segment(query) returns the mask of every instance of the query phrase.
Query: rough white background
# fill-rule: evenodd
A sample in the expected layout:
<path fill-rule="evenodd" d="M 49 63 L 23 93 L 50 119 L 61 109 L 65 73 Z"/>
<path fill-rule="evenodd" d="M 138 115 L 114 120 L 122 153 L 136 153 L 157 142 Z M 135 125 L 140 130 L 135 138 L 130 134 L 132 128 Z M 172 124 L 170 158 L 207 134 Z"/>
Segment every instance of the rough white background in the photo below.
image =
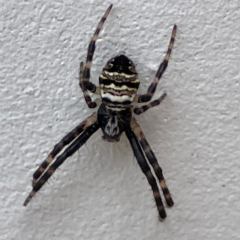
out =
<path fill-rule="evenodd" d="M 178 1 L 153 1 L 113 0 L 114 7 L 108 18 L 98 41 L 92 69 L 92 79 L 96 84 L 102 67 L 109 58 L 123 52 L 136 63 L 141 83 L 140 90 L 142 94 L 150 84 L 167 48 L 173 24 L 179 25 L 175 44 L 168 68 L 160 82 L 155 98 L 165 91 L 169 94 L 161 105 L 137 117 L 164 171 L 165 176 L 175 202 L 174 208 L 167 209 L 168 218 L 163 222 L 159 222 L 150 187 L 135 160 L 126 136 L 122 136 L 121 141 L 116 144 L 102 142 L 100 130 L 73 156 L 66 161 L 26 208 L 21 205 L 31 189 L 32 174 L 57 142 L 69 131 L 93 111 L 87 108 L 78 85 L 78 70 L 80 61 L 85 59 L 87 46 L 99 19 L 111 2 L 76 0 L 49 1 L 45 0 L 23 1 L 10 0 L 2 2 L 1 13 L 0 114 L 1 130 L 0 147 L 0 197 L 0 240 L 30 240 L 49 239 L 54 240 L 95 239 L 125 239 L 136 240 L 179 239 L 240 240 L 240 113 L 240 70 L 239 66 L 240 60 L 240 5 L 239 1 L 182 0 Z"/>

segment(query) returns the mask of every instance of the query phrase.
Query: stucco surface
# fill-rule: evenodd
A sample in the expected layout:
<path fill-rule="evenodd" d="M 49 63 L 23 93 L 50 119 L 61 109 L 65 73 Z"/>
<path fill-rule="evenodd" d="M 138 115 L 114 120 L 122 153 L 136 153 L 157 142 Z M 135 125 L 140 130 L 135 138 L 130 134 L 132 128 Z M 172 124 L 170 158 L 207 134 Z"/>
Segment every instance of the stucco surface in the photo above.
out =
<path fill-rule="evenodd" d="M 98 21 L 111 2 L 93 1 L 46 1 L 19 1 L 9 0 L 2 3 L 1 23 L 0 102 L 0 120 L 1 124 L 0 153 L 0 240 L 30 240 L 49 239 L 53 240 L 94 239 L 137 239 L 158 240 L 156 239 L 240 240 L 240 147 L 240 79 L 240 45 L 240 5 L 238 1 L 129 1 L 112 1 L 114 6 L 99 37 L 91 74 L 91 80 L 96 83 L 102 68 L 106 61 L 117 54 L 123 53 L 130 57 L 137 66 L 141 83 L 139 92 L 143 94 L 152 80 L 167 48 L 173 24 L 179 25 L 176 40 L 168 68 L 158 86 L 155 97 L 167 92 L 167 97 L 161 105 L 150 110 L 137 118 L 158 159 L 175 202 L 175 206 L 167 210 L 168 218 L 163 222 L 159 222 L 150 187 L 137 164 L 125 135 L 123 135 L 119 143 L 113 144 L 102 141 L 100 130 L 74 155 L 66 161 L 26 208 L 21 205 L 31 189 L 32 174 L 59 140 L 93 111 L 87 108 L 78 85 L 78 71 L 80 61 L 85 60 L 87 46 Z"/>

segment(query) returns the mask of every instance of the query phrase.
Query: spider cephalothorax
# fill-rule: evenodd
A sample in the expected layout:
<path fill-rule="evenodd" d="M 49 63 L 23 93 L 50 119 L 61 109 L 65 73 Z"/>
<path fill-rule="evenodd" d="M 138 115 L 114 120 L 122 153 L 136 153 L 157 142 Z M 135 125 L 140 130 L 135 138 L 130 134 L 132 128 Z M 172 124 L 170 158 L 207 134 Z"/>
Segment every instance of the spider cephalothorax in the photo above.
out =
<path fill-rule="evenodd" d="M 121 135 L 125 129 L 126 127 L 130 125 L 132 116 L 132 112 L 131 107 L 129 107 L 119 111 L 112 110 L 108 108 L 106 104 L 102 103 L 98 109 L 97 118 L 103 132 L 103 139 L 110 142 L 114 142 L 119 141 Z"/>
<path fill-rule="evenodd" d="M 100 95 L 102 102 L 98 110 L 88 117 L 62 139 L 53 149 L 45 160 L 38 168 L 33 175 L 32 186 L 32 190 L 23 205 L 26 206 L 35 194 L 47 181 L 55 171 L 68 157 L 72 155 L 101 127 L 103 134 L 103 139 L 109 142 L 114 142 L 119 141 L 121 135 L 124 131 L 132 148 L 135 156 L 142 171 L 145 175 L 152 189 L 159 215 L 162 219 L 166 218 L 166 214 L 158 186 L 162 189 L 164 197 L 168 206 L 173 206 L 173 201 L 167 186 L 160 166 L 147 140 L 135 118 L 132 116 L 132 102 L 143 103 L 150 102 L 142 106 L 134 108 L 133 112 L 138 115 L 146 111 L 150 108 L 159 105 L 166 95 L 166 92 L 158 99 L 151 101 L 159 81 L 167 67 L 174 41 L 177 27 L 174 25 L 171 38 L 166 55 L 163 61 L 160 65 L 153 81 L 144 95 L 136 94 L 140 83 L 134 64 L 130 59 L 124 55 L 120 55 L 110 59 L 104 67 L 99 78 L 99 87 L 90 81 L 90 73 L 92 61 L 95 49 L 95 44 L 100 31 L 107 17 L 111 10 L 112 6 L 111 4 L 100 21 L 89 45 L 87 54 L 86 63 L 81 62 L 79 74 L 79 84 L 82 90 L 87 105 L 91 108 L 95 108 L 98 104 L 90 98 L 89 92 L 95 93 Z"/>

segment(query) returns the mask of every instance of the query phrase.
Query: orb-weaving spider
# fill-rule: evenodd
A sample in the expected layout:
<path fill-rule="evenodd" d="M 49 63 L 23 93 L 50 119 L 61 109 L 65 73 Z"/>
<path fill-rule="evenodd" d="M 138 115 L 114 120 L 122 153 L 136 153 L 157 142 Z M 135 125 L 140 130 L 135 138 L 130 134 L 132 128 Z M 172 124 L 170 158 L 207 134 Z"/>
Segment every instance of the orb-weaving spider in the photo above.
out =
<path fill-rule="evenodd" d="M 90 71 L 95 48 L 95 44 L 101 29 L 106 19 L 112 8 L 111 4 L 101 19 L 89 44 L 85 66 L 83 62 L 80 63 L 79 84 L 84 96 L 86 102 L 89 108 L 94 108 L 98 105 L 93 101 L 89 95 L 89 91 L 101 95 L 101 104 L 98 110 L 82 122 L 62 139 L 53 149 L 45 160 L 33 174 L 32 190 L 23 205 L 26 206 L 35 194 L 47 181 L 55 171 L 66 159 L 72 155 L 101 127 L 103 134 L 103 139 L 109 142 L 115 142 L 119 141 L 121 134 L 125 132 L 140 167 L 147 179 L 152 189 L 154 198 L 156 203 L 160 218 L 166 218 L 166 213 L 162 202 L 158 185 L 154 174 L 155 174 L 164 195 L 167 205 L 171 207 L 174 203 L 171 196 L 162 173 L 162 171 L 152 150 L 141 129 L 136 120 L 132 115 L 132 102 L 143 103 L 148 102 L 152 99 L 158 83 L 168 64 L 176 33 L 177 26 L 174 25 L 171 38 L 166 55 L 163 61 L 160 65 L 153 81 L 149 87 L 146 94 L 138 95 L 137 91 L 140 83 L 138 77 L 135 66 L 131 60 L 124 55 L 119 55 L 109 60 L 103 69 L 99 79 L 99 87 L 90 81 Z M 133 109 L 134 113 L 138 115 L 155 106 L 159 105 L 166 95 L 165 92 L 161 97 L 147 104 Z M 153 174 L 150 165 L 155 173 Z"/>

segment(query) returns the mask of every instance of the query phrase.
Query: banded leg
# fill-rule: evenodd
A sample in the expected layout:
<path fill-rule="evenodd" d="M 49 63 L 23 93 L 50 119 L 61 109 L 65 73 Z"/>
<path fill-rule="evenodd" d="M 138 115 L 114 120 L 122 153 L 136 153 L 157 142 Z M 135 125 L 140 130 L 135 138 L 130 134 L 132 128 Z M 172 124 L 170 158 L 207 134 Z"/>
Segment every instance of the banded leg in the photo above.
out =
<path fill-rule="evenodd" d="M 134 108 L 134 113 L 138 115 L 142 114 L 143 113 L 149 109 L 158 105 L 162 102 L 167 95 L 165 92 L 162 96 L 159 96 L 161 97 L 157 99 L 153 101 L 152 101 L 149 103 L 138 108 Z"/>
<path fill-rule="evenodd" d="M 155 178 L 151 171 L 151 170 L 147 162 L 142 149 L 136 136 L 133 131 L 130 128 L 125 131 L 126 133 L 126 135 L 130 143 L 135 156 L 142 171 L 145 175 L 152 189 L 154 198 L 156 203 L 157 208 L 159 213 L 160 218 L 164 219 L 165 217 L 166 219 L 166 213 L 163 204 L 160 194 L 158 186 Z"/>
<path fill-rule="evenodd" d="M 113 5 L 111 4 L 108 8 L 103 16 L 100 21 L 96 29 L 88 47 L 86 62 L 83 72 L 83 84 L 81 84 L 85 87 L 80 87 L 85 91 L 86 89 L 93 93 L 97 92 L 97 88 L 95 84 L 89 81 L 90 77 L 90 72 L 95 49 L 95 44 L 101 29 L 102 29 L 104 23 L 111 10 Z M 92 102 L 90 95 L 87 102 L 86 100 L 86 102 L 90 108 L 96 107 L 97 104 L 94 102 Z"/>
<path fill-rule="evenodd" d="M 66 159 L 72 155 L 89 139 L 92 134 L 98 130 L 99 126 L 98 121 L 97 123 L 96 113 L 94 113 L 86 119 L 70 132 L 57 144 L 56 144 L 54 148 L 43 163 L 38 168 L 33 175 L 32 190 L 29 195 L 26 199 L 23 205 L 26 206 L 32 198 L 41 188 L 47 181 L 55 171 Z"/>
<path fill-rule="evenodd" d="M 159 181 L 160 186 L 163 192 L 167 205 L 170 207 L 174 205 L 174 203 L 169 190 L 166 184 L 162 171 L 161 167 L 159 165 L 154 153 L 153 152 L 144 134 L 143 133 L 141 128 L 137 122 L 135 118 L 133 118 L 131 123 L 131 127 L 137 138 L 149 162 L 153 168 L 156 175 Z"/>
<path fill-rule="evenodd" d="M 177 27 L 178 26 L 174 25 L 172 32 L 171 38 L 169 43 L 167 52 L 162 63 L 160 65 L 153 81 L 149 87 L 146 94 L 140 95 L 136 95 L 135 99 L 133 100 L 136 102 L 142 103 L 143 102 L 147 102 L 151 100 L 154 94 L 159 81 L 166 69 L 168 65 L 168 63 L 173 46 L 176 34 Z"/>
<path fill-rule="evenodd" d="M 96 101 L 93 102 L 83 81 L 83 62 L 80 63 L 79 80 L 79 85 L 83 93 L 85 101 L 87 104 L 89 108 L 95 108 L 97 105 Z M 94 85 L 95 87 L 95 92 L 96 94 L 100 94 L 100 89 L 99 87 Z"/>

